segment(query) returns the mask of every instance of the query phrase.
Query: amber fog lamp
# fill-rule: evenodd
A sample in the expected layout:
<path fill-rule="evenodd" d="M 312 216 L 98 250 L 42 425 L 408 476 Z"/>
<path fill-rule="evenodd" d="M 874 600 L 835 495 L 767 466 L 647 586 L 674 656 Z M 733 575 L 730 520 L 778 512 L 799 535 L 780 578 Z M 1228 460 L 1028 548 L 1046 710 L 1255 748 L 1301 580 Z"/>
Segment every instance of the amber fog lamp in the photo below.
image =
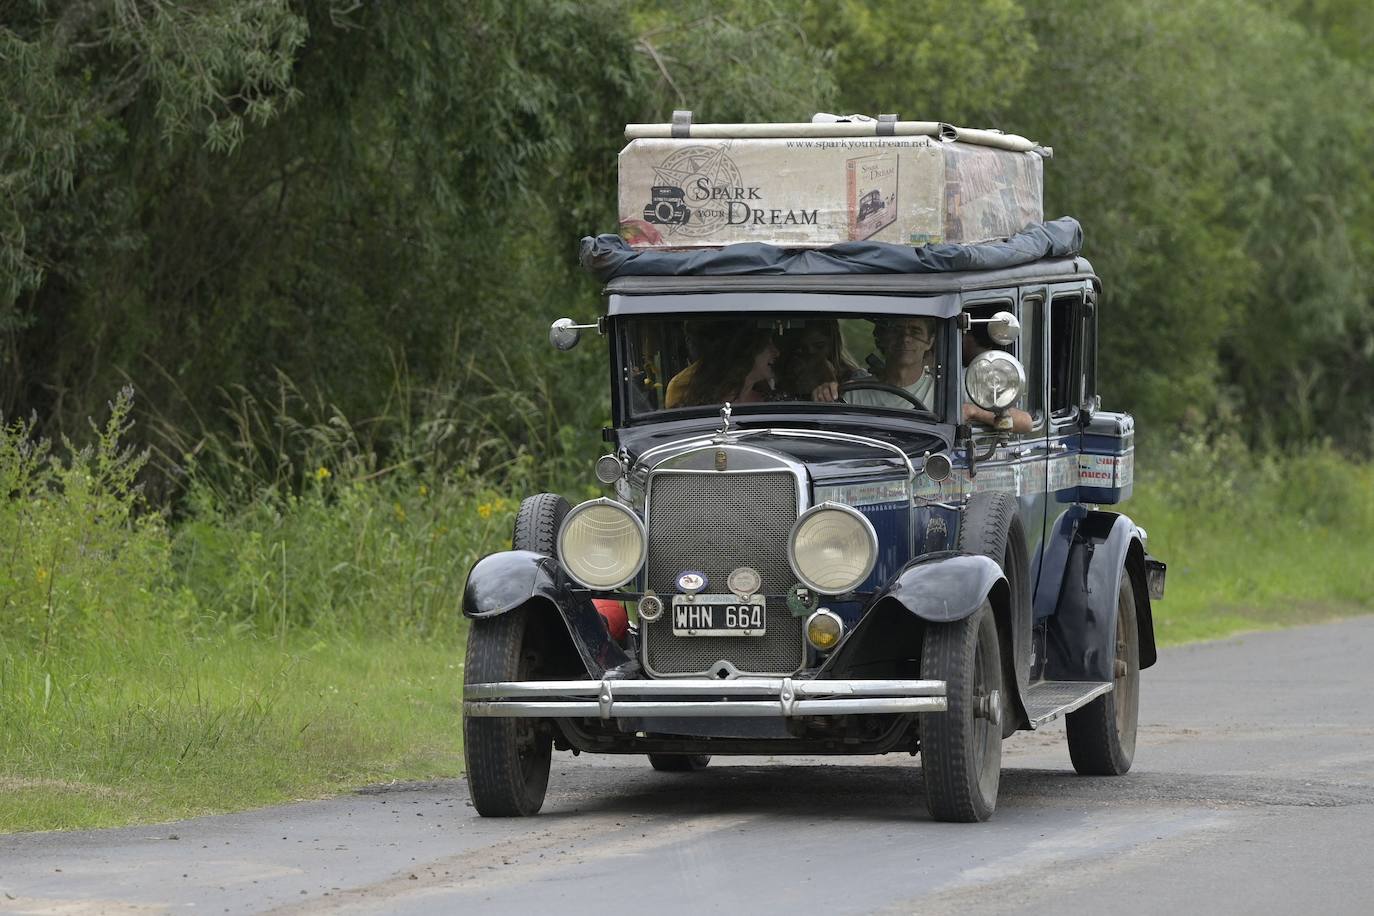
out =
<path fill-rule="evenodd" d="M 825 608 L 820 608 L 808 617 L 805 626 L 805 634 L 808 641 L 814 648 L 820 651 L 827 651 L 837 645 L 843 635 L 844 627 L 841 618 L 833 612 Z"/>
<path fill-rule="evenodd" d="M 634 513 L 619 503 L 603 498 L 581 503 L 568 513 L 559 531 L 557 540 L 558 558 L 572 580 L 588 588 L 602 590 L 618 588 L 631 580 L 644 564 L 646 553 L 646 537 L 642 523 Z"/>
<path fill-rule="evenodd" d="M 853 590 L 869 576 L 876 562 L 878 544 L 875 530 L 866 517 L 851 507 L 831 502 L 825 502 L 806 511 L 798 519 L 792 530 L 788 549 L 790 566 L 800 581 L 810 589 L 825 595 L 842 594 Z"/>

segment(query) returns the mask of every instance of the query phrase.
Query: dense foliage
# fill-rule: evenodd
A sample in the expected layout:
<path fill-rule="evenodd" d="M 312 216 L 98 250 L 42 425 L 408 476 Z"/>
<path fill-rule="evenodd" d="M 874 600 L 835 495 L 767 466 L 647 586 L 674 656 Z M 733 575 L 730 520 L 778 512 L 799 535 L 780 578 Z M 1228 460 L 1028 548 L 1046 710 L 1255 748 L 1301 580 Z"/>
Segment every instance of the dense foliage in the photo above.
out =
<path fill-rule="evenodd" d="M 595 291 L 573 265 L 577 237 L 610 227 L 621 125 L 689 106 L 709 120 L 804 118 L 815 109 L 878 111 L 1005 127 L 1056 147 L 1046 172 L 1049 214 L 1074 213 L 1087 226 L 1088 254 L 1108 281 L 1105 400 L 1138 413 L 1146 430 L 1234 422 L 1261 445 L 1330 436 L 1350 450 L 1369 450 L 1374 426 L 1363 394 L 1374 381 L 1374 308 L 1367 266 L 1374 252 L 1374 177 L 1370 167 L 1374 16 L 1360 0 L 1063 0 L 941 0 L 915 5 L 886 0 L 649 3 L 638 0 L 364 3 L 353 0 L 0 0 L 0 410 L 10 416 L 36 411 L 50 431 L 73 428 L 130 379 L 176 451 L 233 428 L 225 406 L 278 391 L 283 377 L 348 418 L 384 454 L 438 447 L 467 456 L 491 441 L 548 452 L 579 447 L 605 416 L 597 348 L 549 361 L 541 329 L 553 315 L 592 313 Z"/>

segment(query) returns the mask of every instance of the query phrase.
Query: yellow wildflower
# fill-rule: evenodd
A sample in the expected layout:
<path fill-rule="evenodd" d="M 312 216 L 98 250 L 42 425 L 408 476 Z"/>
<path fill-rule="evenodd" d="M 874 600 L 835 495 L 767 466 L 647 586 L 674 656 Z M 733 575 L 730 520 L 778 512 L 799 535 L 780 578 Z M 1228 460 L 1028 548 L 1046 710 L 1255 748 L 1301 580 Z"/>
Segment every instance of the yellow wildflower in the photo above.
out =
<path fill-rule="evenodd" d="M 429 492 L 427 485 L 421 484 L 419 487 L 419 496 L 423 497 L 427 496 Z"/>
<path fill-rule="evenodd" d="M 36 571 L 36 578 L 39 585 L 45 584 L 49 576 L 49 571 L 44 567 L 39 567 Z"/>
<path fill-rule="evenodd" d="M 318 481 L 323 481 L 329 479 L 332 475 L 328 468 L 320 465 L 315 472 L 315 476 Z"/>
<path fill-rule="evenodd" d="M 477 512 L 480 518 L 484 519 L 489 519 L 493 512 L 493 506 L 488 503 L 482 503 L 477 508 Z"/>

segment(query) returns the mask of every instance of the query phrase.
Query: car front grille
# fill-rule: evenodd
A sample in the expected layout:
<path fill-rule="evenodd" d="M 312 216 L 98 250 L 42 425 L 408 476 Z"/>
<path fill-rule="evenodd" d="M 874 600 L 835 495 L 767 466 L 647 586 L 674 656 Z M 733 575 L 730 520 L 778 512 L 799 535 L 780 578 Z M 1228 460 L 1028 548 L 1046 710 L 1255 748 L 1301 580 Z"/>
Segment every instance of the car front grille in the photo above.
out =
<path fill-rule="evenodd" d="M 782 595 L 796 582 L 787 559 L 787 539 L 798 514 L 797 479 L 790 471 L 738 473 L 719 472 L 689 473 L 666 471 L 652 475 L 649 486 L 647 585 L 669 604 L 679 574 L 687 569 L 704 573 L 708 579 L 707 593 L 724 593 L 730 572 L 741 566 L 751 566 L 762 575 L 761 593 L 772 596 Z M 707 674 L 719 661 L 727 661 L 743 674 L 787 674 L 803 665 L 802 620 L 792 615 L 781 598 L 768 599 L 766 635 L 759 637 L 680 637 L 673 634 L 670 608 L 658 620 L 640 623 L 646 667 L 653 673 L 670 675 Z"/>

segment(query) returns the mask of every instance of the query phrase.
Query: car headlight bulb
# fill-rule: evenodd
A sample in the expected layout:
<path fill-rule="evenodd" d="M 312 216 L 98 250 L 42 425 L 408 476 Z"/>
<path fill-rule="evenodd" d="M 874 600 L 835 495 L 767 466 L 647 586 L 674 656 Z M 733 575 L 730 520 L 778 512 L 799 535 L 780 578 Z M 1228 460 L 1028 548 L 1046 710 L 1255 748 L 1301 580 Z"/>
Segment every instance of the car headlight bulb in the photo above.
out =
<path fill-rule="evenodd" d="M 793 527 L 789 543 L 789 561 L 793 571 L 804 585 L 822 594 L 842 594 L 852 590 L 866 580 L 873 569 L 877 558 L 877 535 L 870 521 L 854 508 L 827 501 L 804 512 Z"/>
<path fill-rule="evenodd" d="M 587 588 L 602 590 L 618 588 L 633 579 L 645 562 L 646 538 L 642 523 L 632 511 L 617 502 L 602 498 L 581 503 L 568 513 L 559 531 L 557 539 L 558 559 L 571 578 Z"/>

